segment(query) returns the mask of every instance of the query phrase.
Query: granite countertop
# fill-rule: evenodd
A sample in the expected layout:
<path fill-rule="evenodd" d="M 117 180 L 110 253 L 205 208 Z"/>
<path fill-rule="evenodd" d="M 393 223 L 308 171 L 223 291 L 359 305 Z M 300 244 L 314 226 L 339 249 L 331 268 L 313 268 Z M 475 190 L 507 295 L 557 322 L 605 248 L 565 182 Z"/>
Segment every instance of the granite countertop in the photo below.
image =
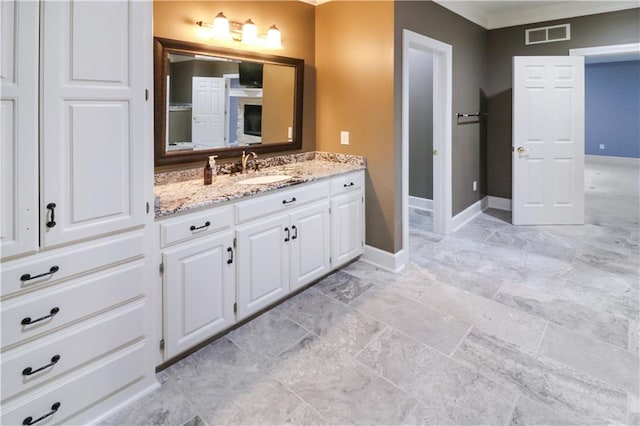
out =
<path fill-rule="evenodd" d="M 366 168 L 365 157 L 319 152 L 310 152 L 262 159 L 250 160 L 251 170 L 244 174 L 218 174 L 211 185 L 203 185 L 203 168 L 155 174 L 154 192 L 156 197 L 155 210 L 155 218 L 161 218 L 175 214 L 208 207 L 266 192 Z M 273 183 L 244 185 L 236 182 L 255 177 L 268 175 L 287 175 L 292 177 L 287 180 Z M 260 166 L 259 171 L 253 171 L 255 162 Z M 224 166 L 219 167 L 224 170 Z"/>

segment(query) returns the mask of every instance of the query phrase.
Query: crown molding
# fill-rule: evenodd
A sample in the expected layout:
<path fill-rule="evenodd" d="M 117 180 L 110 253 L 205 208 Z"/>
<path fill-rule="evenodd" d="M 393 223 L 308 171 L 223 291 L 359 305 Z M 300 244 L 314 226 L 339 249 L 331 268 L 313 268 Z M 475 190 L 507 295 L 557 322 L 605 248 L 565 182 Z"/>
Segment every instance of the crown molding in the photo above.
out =
<path fill-rule="evenodd" d="M 489 12 L 482 7 L 482 1 L 433 0 L 438 4 L 467 19 L 487 29 L 494 29 L 549 21 L 629 9 L 638 8 L 638 2 L 625 0 L 621 1 L 563 1 L 543 6 L 525 7 L 527 1 L 523 1 L 523 8 L 517 11 Z"/>

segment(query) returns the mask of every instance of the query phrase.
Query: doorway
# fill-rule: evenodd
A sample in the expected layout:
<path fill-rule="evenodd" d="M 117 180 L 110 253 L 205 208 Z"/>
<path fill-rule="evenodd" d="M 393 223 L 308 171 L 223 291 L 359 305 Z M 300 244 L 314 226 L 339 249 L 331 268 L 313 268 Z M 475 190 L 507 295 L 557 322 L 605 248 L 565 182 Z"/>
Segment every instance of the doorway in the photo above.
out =
<path fill-rule="evenodd" d="M 409 47 L 409 54 L 409 159 L 409 224 L 412 229 L 424 232 L 433 231 L 433 89 L 433 53 Z"/>
<path fill-rule="evenodd" d="M 432 162 L 432 228 L 435 233 L 448 234 L 452 232 L 452 163 L 451 152 L 452 130 L 452 46 L 439 41 L 405 29 L 403 33 L 402 78 L 402 229 L 402 259 L 400 263 L 404 264 L 408 258 L 409 234 L 410 150 L 410 127 L 412 80 L 412 74 L 417 68 L 411 67 L 411 58 L 431 58 L 433 79 L 431 99 L 424 99 L 425 110 L 427 102 L 432 104 L 432 154 L 429 158 Z"/>

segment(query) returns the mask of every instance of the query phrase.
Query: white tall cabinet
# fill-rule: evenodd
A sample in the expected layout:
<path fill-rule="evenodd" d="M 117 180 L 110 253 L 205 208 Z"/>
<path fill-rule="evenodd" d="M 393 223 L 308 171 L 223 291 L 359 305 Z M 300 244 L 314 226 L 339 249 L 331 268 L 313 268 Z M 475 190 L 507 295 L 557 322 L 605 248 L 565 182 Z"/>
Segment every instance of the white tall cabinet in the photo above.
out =
<path fill-rule="evenodd" d="M 0 368 L 2 384 L 0 424 L 87 424 L 156 386 L 150 338 L 151 331 L 149 263 L 147 259 L 151 220 L 146 204 L 152 200 L 152 102 L 148 99 L 152 83 L 152 3 L 132 0 L 100 1 L 4 1 L 0 2 L 0 17 L 2 24 L 2 122 L 1 157 L 0 313 L 2 330 Z"/>

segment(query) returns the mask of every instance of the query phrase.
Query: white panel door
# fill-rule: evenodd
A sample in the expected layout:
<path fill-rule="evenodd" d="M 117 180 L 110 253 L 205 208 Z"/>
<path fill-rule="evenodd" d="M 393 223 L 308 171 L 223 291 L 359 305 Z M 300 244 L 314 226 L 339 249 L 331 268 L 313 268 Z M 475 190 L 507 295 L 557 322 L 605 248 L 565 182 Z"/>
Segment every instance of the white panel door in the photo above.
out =
<path fill-rule="evenodd" d="M 37 2 L 23 1 L 0 1 L 1 38 L 0 79 L 0 174 L 0 257 L 4 259 L 36 251 L 38 246 L 38 124 L 37 118 L 38 102 L 38 50 L 39 6 Z"/>
<path fill-rule="evenodd" d="M 363 196 L 361 191 L 358 191 L 333 198 L 331 202 L 331 248 L 332 268 L 335 268 L 355 258 L 363 253 L 364 222 L 363 213 Z"/>
<path fill-rule="evenodd" d="M 145 120 L 145 55 L 141 54 L 146 49 L 144 33 L 139 25 L 147 19 L 144 2 L 119 0 L 113 1 L 48 1 L 43 3 L 43 30 L 44 49 L 41 72 L 42 92 L 41 120 L 42 186 L 40 214 L 43 244 L 46 248 L 143 225 L 145 206 L 144 190 Z"/>
<path fill-rule="evenodd" d="M 205 148 L 224 147 L 225 127 L 225 78 L 203 77 L 192 77 L 192 141 L 197 148 Z"/>
<path fill-rule="evenodd" d="M 290 290 L 294 290 L 330 272 L 330 224 L 329 201 L 327 200 L 308 207 L 300 209 L 291 215 L 291 233 L 290 248 L 291 270 L 291 286 Z"/>
<path fill-rule="evenodd" d="M 190 348 L 232 325 L 235 321 L 233 309 L 235 298 L 235 265 L 233 261 L 233 236 L 230 231 L 221 235 L 201 238 L 195 242 L 181 245 L 175 248 L 163 251 L 163 261 L 165 269 L 164 284 L 165 357 L 168 359 Z"/>
<path fill-rule="evenodd" d="M 579 56 L 555 57 L 514 57 L 513 74 L 513 131 L 512 220 L 515 225 L 573 224 L 584 224 L 584 58 Z"/>
<path fill-rule="evenodd" d="M 287 215 L 281 215 L 271 219 L 263 220 L 236 228 L 237 242 L 237 316 L 238 320 L 248 316 L 271 304 L 289 293 L 289 246 L 291 235 Z"/>

